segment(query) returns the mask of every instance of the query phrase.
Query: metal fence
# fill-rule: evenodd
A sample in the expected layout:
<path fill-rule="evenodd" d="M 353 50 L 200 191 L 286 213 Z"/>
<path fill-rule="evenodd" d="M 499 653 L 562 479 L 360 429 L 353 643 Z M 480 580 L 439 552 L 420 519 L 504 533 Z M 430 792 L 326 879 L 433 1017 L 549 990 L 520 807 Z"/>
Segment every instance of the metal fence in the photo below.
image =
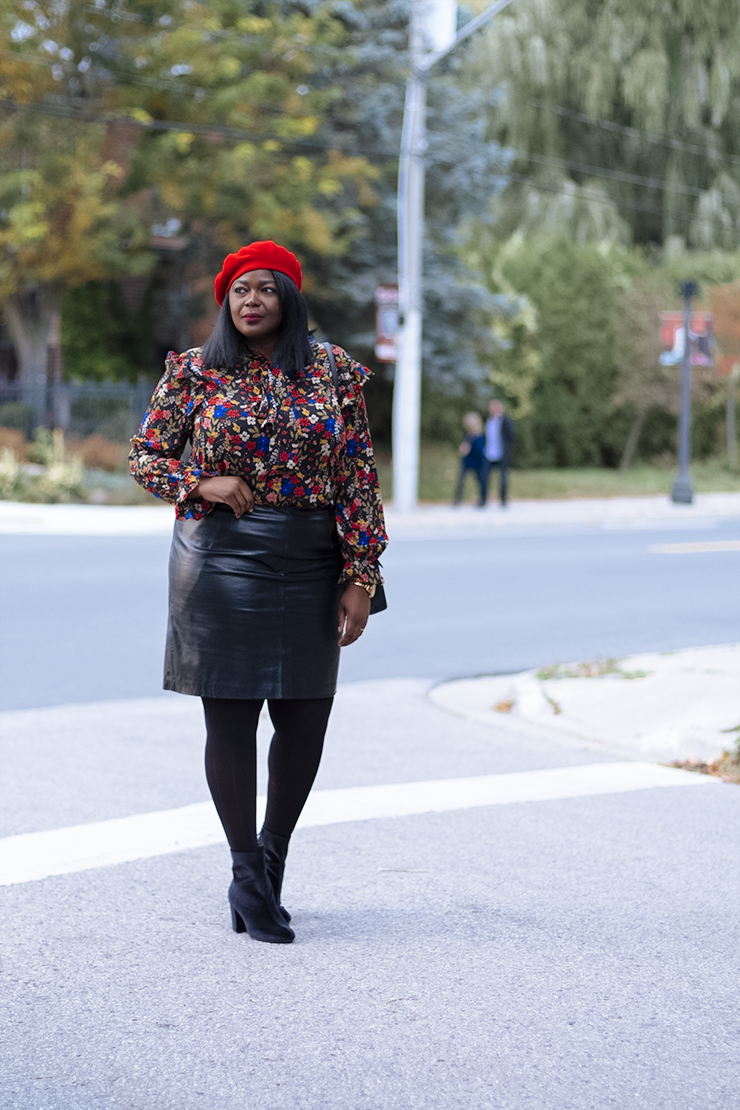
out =
<path fill-rule="evenodd" d="M 95 433 L 115 442 L 122 442 L 129 439 L 137 429 L 150 401 L 154 386 L 154 382 L 140 381 L 135 384 L 102 382 L 66 383 L 32 383 L 0 380 L 0 426 L 19 427 L 28 434 L 36 426 L 60 427 L 68 434 L 85 438 Z"/>

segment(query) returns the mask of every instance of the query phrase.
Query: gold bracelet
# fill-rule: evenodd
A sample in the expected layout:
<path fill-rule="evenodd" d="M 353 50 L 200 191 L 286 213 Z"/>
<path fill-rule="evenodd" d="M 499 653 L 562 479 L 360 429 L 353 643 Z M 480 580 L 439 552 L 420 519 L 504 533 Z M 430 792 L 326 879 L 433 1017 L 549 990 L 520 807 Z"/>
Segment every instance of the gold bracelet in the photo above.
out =
<path fill-rule="evenodd" d="M 366 593 L 371 600 L 374 596 L 376 591 L 376 586 L 367 584 L 355 579 L 352 579 L 349 584 L 358 586 L 367 592 Z"/>

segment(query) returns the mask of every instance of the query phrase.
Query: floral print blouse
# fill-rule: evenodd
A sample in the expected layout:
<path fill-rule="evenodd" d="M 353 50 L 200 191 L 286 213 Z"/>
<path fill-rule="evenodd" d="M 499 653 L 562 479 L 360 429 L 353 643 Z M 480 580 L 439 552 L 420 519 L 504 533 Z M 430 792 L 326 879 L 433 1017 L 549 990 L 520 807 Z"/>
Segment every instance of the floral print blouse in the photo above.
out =
<path fill-rule="evenodd" d="M 240 475 L 253 490 L 256 504 L 314 509 L 333 505 L 344 564 L 341 581 L 356 579 L 373 586 L 381 581 L 378 559 L 388 543 L 362 388 L 370 372 L 339 347 L 334 347 L 339 389 L 335 392 L 328 356 L 324 348 L 311 339 L 314 361 L 292 381 L 260 354 L 247 349 L 240 365 L 231 372 L 207 368 L 199 348 L 167 356 L 165 371 L 133 443 L 129 461 L 134 479 L 151 493 L 176 505 L 176 518 L 203 518 L 213 510 L 210 501 L 187 498 L 202 477 Z M 187 442 L 193 446 L 188 461 L 180 461 Z"/>

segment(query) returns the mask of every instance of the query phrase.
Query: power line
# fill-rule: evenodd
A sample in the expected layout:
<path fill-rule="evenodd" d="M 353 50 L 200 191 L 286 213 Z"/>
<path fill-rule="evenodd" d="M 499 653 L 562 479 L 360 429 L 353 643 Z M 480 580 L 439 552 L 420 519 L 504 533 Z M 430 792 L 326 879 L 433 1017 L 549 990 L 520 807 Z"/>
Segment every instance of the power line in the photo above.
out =
<path fill-rule="evenodd" d="M 663 133 L 644 131 L 559 105 L 555 105 L 539 98 L 531 97 L 530 103 L 558 115 L 609 131 L 647 142 L 698 155 L 711 160 L 740 166 L 740 156 L 718 152 L 710 148 L 684 142 Z M 142 16 L 122 10 L 113 11 L 88 5 L 79 10 L 118 22 L 122 20 L 140 23 L 144 27 L 176 30 L 179 24 L 147 22 Z M 197 86 L 184 85 L 173 81 L 162 82 L 141 76 L 128 75 L 125 70 L 108 61 L 104 67 L 124 75 L 127 83 L 161 89 L 180 91 L 195 94 Z M 49 64 L 51 59 L 38 58 L 7 51 L 0 51 L 0 56 L 26 61 L 31 64 Z M 224 29 L 207 33 L 217 38 L 237 37 L 243 42 L 259 40 L 255 37 Z M 273 111 L 282 111 L 274 106 L 262 104 L 258 107 Z M 314 48 L 316 44 L 308 43 L 301 46 Z M 53 64 L 59 64 L 62 60 L 58 59 Z M 66 63 L 74 68 L 73 63 Z"/>
<path fill-rule="evenodd" d="M 592 176 L 599 176 L 645 187 L 659 189 L 670 192 L 675 192 L 696 197 L 703 195 L 705 190 L 690 186 L 665 181 L 601 167 L 596 167 L 570 160 L 524 152 L 516 152 L 516 158 L 545 165 L 554 165 Z"/>
<path fill-rule="evenodd" d="M 619 133 L 651 143 L 664 145 L 674 149 L 702 156 L 715 161 L 723 161 L 740 166 L 740 157 L 715 151 L 709 148 L 684 142 L 662 133 L 643 131 L 609 120 L 593 117 L 581 112 L 558 105 L 554 105 L 537 98 L 530 98 L 530 103 L 561 116 L 574 119 L 613 132 Z"/>
<path fill-rule="evenodd" d="M 82 123 L 124 124 L 151 131 L 189 133 L 220 136 L 237 140 L 257 142 L 277 142 L 281 145 L 299 149 L 338 150 L 349 155 L 354 152 L 345 151 L 337 144 L 301 138 L 292 140 L 273 135 L 260 134 L 216 124 L 199 124 L 155 119 L 144 121 L 128 116 L 84 110 L 70 105 L 22 104 L 9 100 L 0 100 L 0 109 L 13 113 L 24 112 L 74 120 Z M 580 198 L 614 207 L 625 208 L 661 216 L 666 214 L 663 209 L 639 202 L 617 201 L 593 193 L 589 194 L 580 189 Z M 541 191 L 562 194 L 562 187 L 545 183 L 536 178 L 507 171 L 503 172 L 508 181 L 527 185 Z M 518 152 L 515 157 L 551 164 L 565 165 L 566 161 Z M 709 222 L 705 217 L 671 213 L 673 218 L 687 224 L 694 221 Z M 389 158 L 396 157 L 398 153 L 363 146 L 363 152 Z M 636 183 L 655 186 L 653 179 L 638 178 Z M 613 176 L 612 171 L 603 170 L 601 176 Z M 580 167 L 594 171 L 596 167 Z M 700 196 L 702 191 L 694 191 Z"/>
<path fill-rule="evenodd" d="M 659 133 L 643 132 L 611 121 L 589 117 L 585 114 L 557 105 L 552 105 L 538 98 L 530 98 L 532 103 L 560 115 L 598 126 L 611 131 L 625 134 L 718 160 L 740 165 L 740 157 L 720 154 L 692 144 L 686 144 Z M 696 197 L 703 195 L 703 189 L 613 170 L 603 167 L 595 167 L 570 160 L 518 151 L 517 158 L 544 164 L 551 164 L 575 171 L 603 177 L 651 188 L 658 188 Z M 122 78 L 124 84 L 147 87 L 193 95 L 206 91 L 199 86 L 186 85 L 175 80 L 157 80 L 130 73 L 114 62 L 107 60 L 102 67 Z M 53 60 L 0 50 L 0 56 L 33 64 L 49 65 Z M 251 102 L 252 107 L 297 119 L 305 119 L 306 115 L 297 115 L 284 108 L 260 102 Z M 76 71 L 75 64 L 58 58 L 54 64 Z M 91 7 L 86 10 L 112 18 L 112 13 Z M 119 17 L 140 20 L 141 17 L 127 13 Z M 386 157 L 395 157 L 395 153 L 382 153 Z M 183 129 L 196 130 L 192 127 Z"/>
<path fill-rule="evenodd" d="M 698 215 L 689 216 L 673 212 L 668 213 L 663 209 L 647 204 L 643 204 L 639 202 L 617 201 L 599 194 L 589 193 L 580 188 L 578 194 L 572 199 L 581 199 L 600 204 L 613 208 L 626 208 L 659 216 L 670 215 L 673 219 L 689 225 L 695 221 L 706 223 L 710 223 L 712 219 Z M 562 187 L 546 183 L 535 177 L 508 172 L 506 176 L 510 182 L 527 185 L 538 191 L 547 192 L 559 195 L 565 195 Z"/>
<path fill-rule="evenodd" d="M 255 135 L 242 130 L 216 125 L 201 125 L 159 120 L 142 121 L 126 116 L 107 116 L 92 112 L 84 113 L 70 107 L 34 104 L 28 105 L 18 105 L 14 101 L 0 100 L 0 110 L 47 115 L 58 118 L 66 118 L 82 122 L 110 124 L 120 123 L 155 131 L 167 131 L 204 134 L 217 134 L 224 137 L 261 142 L 270 141 L 271 136 Z M 651 205 L 626 201 L 617 202 L 608 197 L 586 192 L 581 187 L 576 198 L 618 209 L 624 208 L 663 217 L 667 214 L 675 220 L 688 225 L 694 222 L 709 224 L 711 220 L 698 214 L 692 216 L 671 212 L 667 213 L 662 209 Z M 534 177 L 507 171 L 505 175 L 508 183 L 524 184 L 537 191 L 563 195 L 562 187 L 548 184 Z M 288 140 L 272 138 L 281 145 L 307 149 L 338 150 L 337 145 L 305 140 Z M 379 153 L 366 147 L 366 153 Z M 387 152 L 382 152 L 384 156 L 391 157 Z"/>
<path fill-rule="evenodd" d="M 68 119 L 83 123 L 98 124 L 124 124 L 154 131 L 167 131 L 208 135 L 217 135 L 230 139 L 255 142 L 272 142 L 299 149 L 334 150 L 352 157 L 367 153 L 393 159 L 399 155 L 395 149 L 392 153 L 376 148 L 363 146 L 361 151 L 345 150 L 338 144 L 303 138 L 292 139 L 273 134 L 261 134 L 217 124 L 203 124 L 155 119 L 144 121 L 128 115 L 118 115 L 114 113 L 103 113 L 74 106 L 36 103 L 22 104 L 12 100 L 0 100 L 0 109 L 12 113 L 27 113 Z"/>
<path fill-rule="evenodd" d="M 14 113 L 21 112 L 70 119 L 85 123 L 112 124 L 125 124 L 148 130 L 182 132 L 200 134 L 217 134 L 223 137 L 251 141 L 273 141 L 288 145 L 318 146 L 324 148 L 331 148 L 330 144 L 314 143 L 309 140 L 292 140 L 269 134 L 260 134 L 216 124 L 201 124 L 155 119 L 143 120 L 127 115 L 118 115 L 114 113 L 103 113 L 76 107 L 72 105 L 60 105 L 33 103 L 21 104 L 11 100 L 0 100 L 0 109 Z"/>

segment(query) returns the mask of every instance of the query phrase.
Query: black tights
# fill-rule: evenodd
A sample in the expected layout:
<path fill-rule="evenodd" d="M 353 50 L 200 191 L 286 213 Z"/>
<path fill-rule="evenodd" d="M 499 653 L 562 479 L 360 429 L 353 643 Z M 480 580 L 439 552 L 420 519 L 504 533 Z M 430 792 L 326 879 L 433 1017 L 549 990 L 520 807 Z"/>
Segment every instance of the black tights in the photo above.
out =
<path fill-rule="evenodd" d="M 207 735 L 205 758 L 207 782 L 232 851 L 251 852 L 256 850 L 256 731 L 263 700 L 203 698 Z M 265 828 L 276 835 L 290 837 L 310 791 L 318 769 L 333 698 L 268 700 L 268 709 L 275 730 L 270 747 L 268 762 L 269 776 Z"/>

